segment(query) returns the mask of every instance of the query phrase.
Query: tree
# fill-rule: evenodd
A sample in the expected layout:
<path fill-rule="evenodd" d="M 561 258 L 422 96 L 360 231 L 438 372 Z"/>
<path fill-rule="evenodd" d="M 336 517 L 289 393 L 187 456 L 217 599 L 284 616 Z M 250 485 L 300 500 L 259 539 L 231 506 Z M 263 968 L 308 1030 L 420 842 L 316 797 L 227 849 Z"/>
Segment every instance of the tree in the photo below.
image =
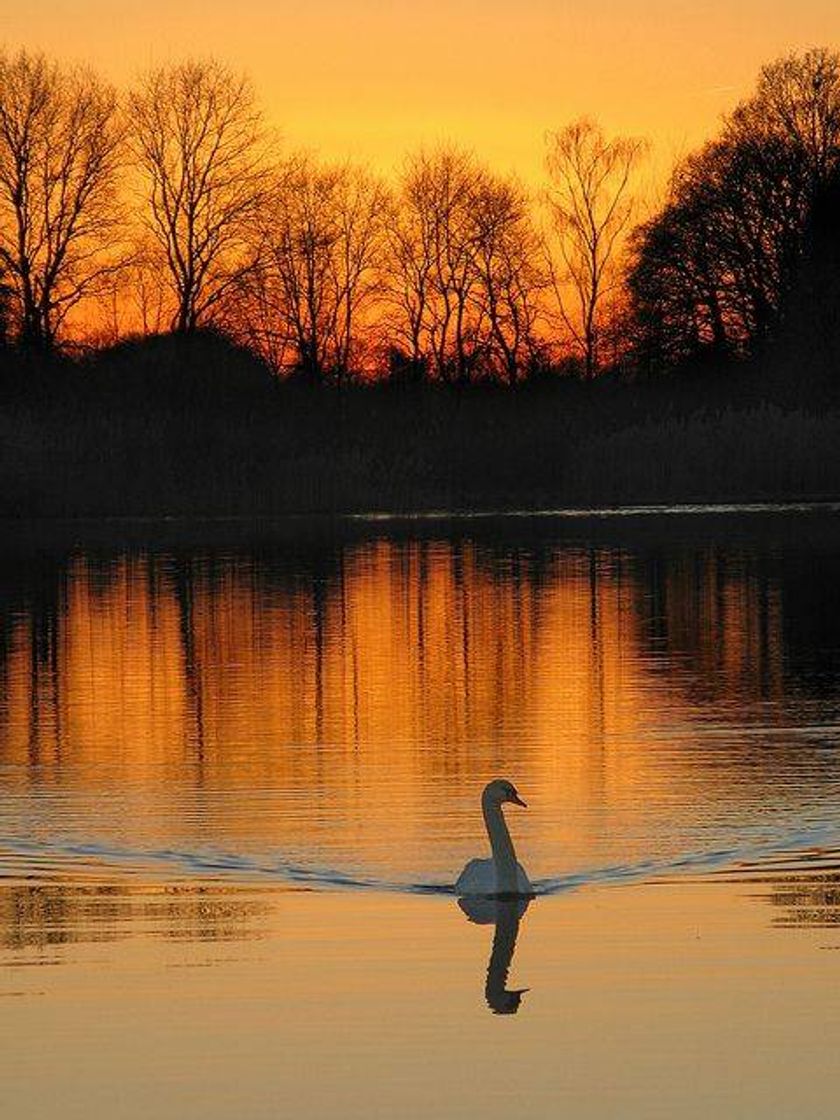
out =
<path fill-rule="evenodd" d="M 42 56 L 22 51 L 12 57 L 0 52 L 0 258 L 9 275 L 18 335 L 23 345 L 51 349 L 69 312 L 120 266 L 112 251 L 120 223 L 115 203 L 122 142 L 115 91 L 84 68 L 63 68 Z"/>
<path fill-rule="evenodd" d="M 690 200 L 673 200 L 657 217 L 634 232 L 632 242 L 634 259 L 628 278 L 632 315 L 633 350 L 636 363 L 647 369 L 666 369 L 703 350 L 725 351 L 728 343 L 720 295 L 722 290 L 715 258 L 704 235 L 704 226 L 698 206 Z"/>
<path fill-rule="evenodd" d="M 540 297 L 546 285 L 546 278 L 539 266 L 539 242 L 531 220 L 528 197 L 517 183 L 485 172 L 476 183 L 471 195 L 470 207 L 473 232 L 473 264 L 476 280 L 472 296 L 477 322 L 476 336 L 482 350 L 482 367 L 485 374 L 513 384 L 527 372 L 539 350 L 537 327 L 541 317 Z"/>
<path fill-rule="evenodd" d="M 834 173 L 840 152 L 840 54 L 823 48 L 813 48 L 800 55 L 793 52 L 762 67 L 754 97 L 738 108 L 733 115 L 735 126 L 747 131 L 755 130 L 771 132 L 786 140 L 803 154 L 808 166 L 812 193 L 820 192 Z"/>
<path fill-rule="evenodd" d="M 0 259 L 0 349 L 7 347 L 10 341 L 11 329 L 11 306 L 14 293 L 12 288 L 7 279 L 7 272 L 3 265 L 2 259 Z"/>
<path fill-rule="evenodd" d="M 388 222 L 388 299 L 390 307 L 387 324 L 397 342 L 392 355 L 392 366 L 410 379 L 416 380 L 430 371 L 429 323 L 432 313 L 432 292 L 435 257 L 431 223 L 428 215 L 420 157 L 415 157 L 404 171 Z"/>
<path fill-rule="evenodd" d="M 628 280 L 635 316 L 638 360 L 649 368 L 666 367 L 706 353 L 746 358 L 776 336 L 801 267 L 812 210 L 840 162 L 840 56 L 819 49 L 781 59 L 762 68 L 755 94 L 740 104 L 726 120 L 720 136 L 686 158 L 675 171 L 664 208 L 633 234 L 634 258 Z"/>
<path fill-rule="evenodd" d="M 422 359 L 438 379 L 459 382 L 469 380 L 476 351 L 470 308 L 476 278 L 474 266 L 474 233 L 470 203 L 481 173 L 471 154 L 449 146 L 433 151 L 420 151 L 408 161 L 401 180 L 398 201 L 399 217 L 392 230 L 395 270 L 392 289 L 394 302 L 404 315 L 402 333 L 409 336 L 415 360 Z"/>
<path fill-rule="evenodd" d="M 215 61 L 194 61 L 154 69 L 129 97 L 133 151 L 146 182 L 148 210 L 144 219 L 162 258 L 174 302 L 172 329 L 187 333 L 212 322 L 219 305 L 252 264 L 249 254 L 251 221 L 266 195 L 268 179 L 263 157 L 263 131 L 250 83 Z"/>
<path fill-rule="evenodd" d="M 546 197 L 558 243 L 557 263 L 552 262 L 552 277 L 558 312 L 583 360 L 587 379 L 595 376 L 600 367 L 599 344 L 610 296 L 620 287 L 618 268 L 622 239 L 630 223 L 634 206 L 630 191 L 631 175 L 647 146 L 643 140 L 623 137 L 607 139 L 598 125 L 584 118 L 548 135 L 546 162 L 550 182 Z"/>
<path fill-rule="evenodd" d="M 478 377 L 498 377 L 511 382 L 521 375 L 536 347 L 535 328 L 538 312 L 536 294 L 542 282 L 537 263 L 537 243 L 525 194 L 516 183 L 491 174 L 467 152 L 448 147 L 418 153 L 408 161 L 398 187 L 395 214 L 389 224 L 391 327 L 402 347 L 408 369 L 423 371 L 440 380 L 462 383 Z"/>
<path fill-rule="evenodd" d="M 785 291 L 789 290 L 797 270 L 808 204 L 807 169 L 796 151 L 776 136 L 755 144 L 751 138 L 732 135 L 710 143 L 680 166 L 672 181 L 669 201 L 663 211 L 637 233 L 637 259 L 630 273 L 629 284 L 639 310 L 647 317 L 647 330 L 670 336 L 661 347 L 670 361 L 704 352 L 727 356 L 748 354 L 775 331 Z"/>
<path fill-rule="evenodd" d="M 264 204 L 256 228 L 259 242 L 254 252 L 255 266 L 240 287 L 240 299 L 236 314 L 239 325 L 248 324 L 247 333 L 262 340 L 261 348 L 276 364 L 287 364 L 308 381 L 318 382 L 328 378 L 343 380 L 363 363 L 365 329 L 369 326 L 369 312 L 379 291 L 387 192 L 380 181 L 362 169 L 347 165 L 323 165 L 306 156 L 294 158 L 276 171 L 273 191 Z"/>

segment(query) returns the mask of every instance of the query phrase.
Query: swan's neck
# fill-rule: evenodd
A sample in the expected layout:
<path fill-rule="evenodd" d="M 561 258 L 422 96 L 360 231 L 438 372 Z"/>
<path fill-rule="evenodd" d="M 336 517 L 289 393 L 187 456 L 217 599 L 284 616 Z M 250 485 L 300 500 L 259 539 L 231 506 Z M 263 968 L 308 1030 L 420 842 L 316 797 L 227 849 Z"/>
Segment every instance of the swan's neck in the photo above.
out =
<path fill-rule="evenodd" d="M 516 893 L 518 889 L 517 862 L 512 840 L 500 806 L 497 802 L 482 799 L 482 809 L 490 842 L 496 874 L 496 885 L 499 893 Z"/>

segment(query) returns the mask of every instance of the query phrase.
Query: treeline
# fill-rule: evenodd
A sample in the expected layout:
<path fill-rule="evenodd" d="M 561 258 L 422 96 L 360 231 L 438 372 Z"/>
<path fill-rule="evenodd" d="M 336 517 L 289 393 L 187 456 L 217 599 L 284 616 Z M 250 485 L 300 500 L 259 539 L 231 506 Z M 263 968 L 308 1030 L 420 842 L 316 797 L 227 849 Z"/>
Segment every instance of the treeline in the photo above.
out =
<path fill-rule="evenodd" d="M 753 94 L 724 119 L 719 136 L 678 164 L 661 209 L 640 224 L 635 183 L 646 146 L 640 139 L 606 136 L 595 122 L 580 120 L 547 135 L 545 188 L 535 193 L 455 147 L 439 147 L 410 155 L 395 182 L 386 183 L 361 167 L 326 164 L 308 154 L 284 154 L 270 134 L 248 81 L 217 62 L 188 62 L 156 68 L 123 95 L 90 71 L 25 52 L 0 53 L 0 336 L 21 351 L 48 353 L 90 337 L 109 344 L 129 334 L 192 333 L 211 326 L 255 351 L 274 371 L 315 383 L 388 378 L 402 382 L 517 384 L 556 371 L 591 378 L 609 370 L 640 374 L 762 355 L 797 322 L 814 330 L 814 290 L 825 291 L 833 267 L 815 230 L 829 230 L 840 166 L 840 55 L 815 48 L 764 66 Z"/>
<path fill-rule="evenodd" d="M 664 207 L 634 232 L 627 286 L 630 300 L 635 362 L 644 368 L 667 369 L 703 357 L 721 359 L 767 356 L 786 328 L 796 331 L 830 326 L 830 321 L 816 322 L 802 298 L 822 268 L 821 285 L 838 286 L 823 266 L 837 241 L 837 189 L 840 184 L 840 56 L 826 50 L 815 50 L 784 58 L 762 68 L 755 92 L 724 120 L 720 135 L 681 162 L 674 172 Z"/>
<path fill-rule="evenodd" d="M 0 253 L 7 293 L 5 322 L 10 336 L 29 349 L 51 350 L 87 320 L 110 343 L 125 334 L 219 328 L 255 349 L 273 368 L 318 382 L 380 375 L 461 383 L 486 378 L 512 383 L 558 360 L 577 356 L 593 372 L 603 346 L 597 338 L 612 306 L 622 237 L 633 213 L 630 173 L 643 149 L 640 141 L 607 140 L 595 124 L 582 121 L 548 136 L 549 179 L 541 226 L 532 197 L 517 180 L 496 174 L 461 149 L 445 146 L 411 155 L 397 181 L 389 185 L 361 167 L 325 164 L 308 154 L 282 154 L 268 132 L 248 81 L 216 62 L 188 62 L 154 69 L 123 97 L 94 74 L 23 52 L 0 56 Z M 594 251 L 598 275 L 587 274 Z"/>

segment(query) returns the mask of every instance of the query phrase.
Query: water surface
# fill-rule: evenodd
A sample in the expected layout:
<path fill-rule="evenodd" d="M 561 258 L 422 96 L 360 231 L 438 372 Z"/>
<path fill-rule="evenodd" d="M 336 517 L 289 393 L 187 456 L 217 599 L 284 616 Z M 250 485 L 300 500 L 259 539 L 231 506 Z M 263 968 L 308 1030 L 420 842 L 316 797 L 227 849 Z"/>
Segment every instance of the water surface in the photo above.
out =
<path fill-rule="evenodd" d="M 233 525 L 20 527 L 3 545 L 0 626 L 0 1014 L 15 1025 L 16 1072 L 6 1083 L 20 1115 L 50 1116 L 45 1094 L 59 1089 L 71 1116 L 134 1114 L 140 1053 L 157 1069 L 152 1111 L 171 1116 L 275 1115 L 289 1103 L 301 1115 L 498 1115 L 527 1101 L 531 1115 L 704 1115 L 725 1101 L 728 1115 L 826 1115 L 828 1048 L 839 1018 L 830 1003 L 838 906 L 840 682 L 840 537 L 832 511 L 720 512 L 715 515 Z M 509 812 L 520 855 L 539 891 L 527 910 L 464 913 L 448 891 L 463 863 L 485 849 L 477 798 L 483 782 L 500 774 L 513 779 L 531 807 Z M 797 1111 L 772 1111 L 781 1094 L 796 1097 L 779 1058 L 785 1050 L 799 1070 Z"/>

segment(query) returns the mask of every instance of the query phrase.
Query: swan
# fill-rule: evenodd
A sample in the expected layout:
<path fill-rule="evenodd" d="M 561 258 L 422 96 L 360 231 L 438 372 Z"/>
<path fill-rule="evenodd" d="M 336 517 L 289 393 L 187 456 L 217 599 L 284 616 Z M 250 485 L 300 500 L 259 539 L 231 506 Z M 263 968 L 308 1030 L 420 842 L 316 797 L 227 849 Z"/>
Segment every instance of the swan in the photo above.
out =
<path fill-rule="evenodd" d="M 492 859 L 474 859 L 468 862 L 456 881 L 455 892 L 458 896 L 491 895 L 533 895 L 533 889 L 523 868 L 517 861 L 514 846 L 502 812 L 502 804 L 511 803 L 527 808 L 512 783 L 503 779 L 497 779 L 488 783 L 482 792 L 481 805 L 492 853 Z"/>

